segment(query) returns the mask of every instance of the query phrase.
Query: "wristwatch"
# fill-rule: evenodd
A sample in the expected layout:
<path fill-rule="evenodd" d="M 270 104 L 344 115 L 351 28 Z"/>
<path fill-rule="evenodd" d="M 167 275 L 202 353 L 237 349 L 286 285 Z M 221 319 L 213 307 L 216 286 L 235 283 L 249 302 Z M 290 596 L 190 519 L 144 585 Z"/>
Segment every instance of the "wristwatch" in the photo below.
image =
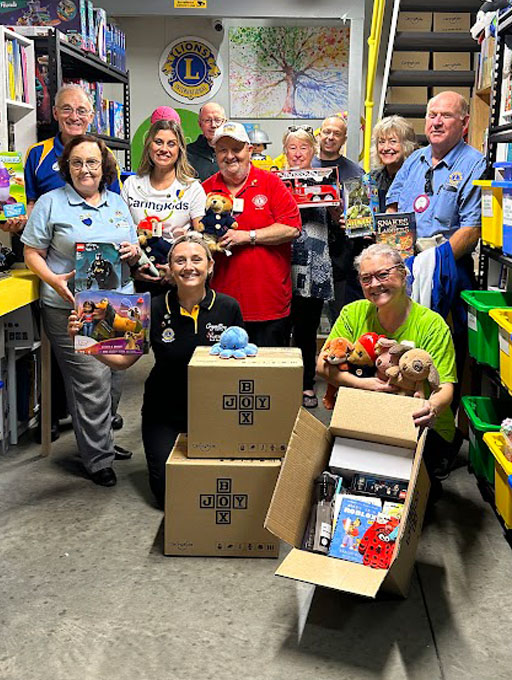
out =
<path fill-rule="evenodd" d="M 256 231 L 254 230 L 250 230 L 249 233 L 250 241 L 250 243 L 253 247 L 256 243 Z"/>

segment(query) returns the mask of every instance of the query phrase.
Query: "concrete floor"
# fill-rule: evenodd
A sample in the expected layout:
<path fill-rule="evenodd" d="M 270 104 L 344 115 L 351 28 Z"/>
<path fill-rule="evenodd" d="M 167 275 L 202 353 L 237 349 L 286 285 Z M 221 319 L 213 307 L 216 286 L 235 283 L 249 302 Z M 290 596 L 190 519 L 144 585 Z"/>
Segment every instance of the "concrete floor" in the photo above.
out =
<path fill-rule="evenodd" d="M 61 435 L 49 460 L 40 458 L 37 444 L 23 443 L 0 458 L 0 680 L 293 680 L 328 679 L 498 680 L 511 678 L 512 654 L 512 553 L 491 507 L 483 501 L 465 466 L 454 471 L 445 485 L 445 493 L 423 533 L 409 597 L 406 601 L 391 600 L 369 601 L 274 577 L 275 560 L 205 558 L 167 558 L 162 555 L 162 514 L 151 506 L 139 430 L 142 385 L 150 360 L 146 358 L 129 371 L 120 410 L 126 423 L 116 440 L 136 453 L 131 461 L 115 463 L 119 484 L 113 489 L 96 487 L 82 475 L 71 431 Z"/>

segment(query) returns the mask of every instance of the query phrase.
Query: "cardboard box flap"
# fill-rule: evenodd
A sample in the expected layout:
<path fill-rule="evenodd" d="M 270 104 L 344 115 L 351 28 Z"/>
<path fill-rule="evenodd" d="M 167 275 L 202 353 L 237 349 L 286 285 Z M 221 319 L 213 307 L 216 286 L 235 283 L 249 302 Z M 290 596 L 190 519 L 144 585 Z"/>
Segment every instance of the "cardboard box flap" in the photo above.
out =
<path fill-rule="evenodd" d="M 264 526 L 279 538 L 296 547 L 300 546 L 311 509 L 313 486 L 312 481 L 326 469 L 332 442 L 328 429 L 316 418 L 301 407 L 294 425 L 287 451 L 268 511 Z"/>
<path fill-rule="evenodd" d="M 364 596 L 374 598 L 382 585 L 388 572 L 382 569 L 371 569 L 362 565 L 301 550 L 293 549 L 287 556 L 276 571 L 276 575 L 310 583 L 317 585 Z"/>
<path fill-rule="evenodd" d="M 418 435 L 418 428 L 414 426 L 412 415 L 421 408 L 424 402 L 415 398 L 343 387 L 340 386 L 329 429 L 332 435 L 350 437 L 356 439 L 383 443 L 415 449 Z"/>

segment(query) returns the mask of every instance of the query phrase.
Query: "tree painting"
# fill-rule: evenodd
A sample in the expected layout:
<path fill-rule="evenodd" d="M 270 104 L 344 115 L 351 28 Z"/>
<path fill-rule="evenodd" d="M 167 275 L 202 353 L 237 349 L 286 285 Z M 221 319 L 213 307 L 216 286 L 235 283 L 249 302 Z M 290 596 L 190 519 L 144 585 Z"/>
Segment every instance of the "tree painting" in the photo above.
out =
<path fill-rule="evenodd" d="M 311 27 L 247 27 L 229 28 L 231 114 L 232 118 L 322 118 L 331 113 L 347 108 L 349 36 L 349 28 Z"/>

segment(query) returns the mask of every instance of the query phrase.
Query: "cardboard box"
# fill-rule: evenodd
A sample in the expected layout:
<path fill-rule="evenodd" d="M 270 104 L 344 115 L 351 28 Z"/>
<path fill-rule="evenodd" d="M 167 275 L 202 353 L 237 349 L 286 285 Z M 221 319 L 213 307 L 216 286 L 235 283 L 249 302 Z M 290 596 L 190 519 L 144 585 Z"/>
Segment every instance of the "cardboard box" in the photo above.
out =
<path fill-rule="evenodd" d="M 430 32 L 432 27 L 432 12 L 400 12 L 399 14 L 397 26 L 397 31 L 407 31 Z"/>
<path fill-rule="evenodd" d="M 277 575 L 351 593 L 374 598 L 381 590 L 406 596 L 413 568 L 430 486 L 428 475 L 422 459 L 425 434 L 417 441 L 417 428 L 413 426 L 412 415 L 422 405 L 417 399 L 348 388 L 340 388 L 329 429 L 302 408 L 297 419 L 265 522 L 265 528 L 294 547 L 276 570 Z M 327 468 L 335 436 L 366 442 L 369 451 L 373 442 L 407 449 L 410 453 L 411 472 L 398 539 L 389 569 L 377 569 L 330 557 L 305 551 L 300 548 L 310 512 L 314 479 Z"/>
<path fill-rule="evenodd" d="M 469 87 L 446 86 L 444 87 L 433 87 L 433 97 L 447 90 L 457 92 L 462 96 L 469 102 L 470 98 L 471 88 Z"/>
<path fill-rule="evenodd" d="M 471 69 L 470 62 L 470 53 L 466 52 L 435 52 L 433 55 L 433 70 L 435 71 L 439 70 L 450 71 L 467 71 Z"/>
<path fill-rule="evenodd" d="M 425 118 L 405 118 L 412 126 L 416 135 L 425 135 Z"/>
<path fill-rule="evenodd" d="M 226 360 L 210 354 L 210 347 L 200 347 L 195 350 L 188 368 L 188 453 L 190 457 L 211 458 L 280 458 L 284 455 L 302 398 L 302 376 L 303 372 L 301 354 L 299 348 L 260 348 L 257 356 L 243 360 L 231 359 Z"/>
<path fill-rule="evenodd" d="M 418 71 L 416 70 L 424 71 L 429 70 L 429 60 L 430 52 L 395 51 L 393 55 L 391 69 L 394 70 L 411 70 Z"/>
<path fill-rule="evenodd" d="M 164 554 L 171 555 L 262 557 L 278 557 L 279 541 L 263 527 L 265 517 L 280 469 L 281 462 L 277 460 L 204 460 L 187 458 L 187 437 L 180 434 L 166 464 L 166 488 L 164 542 Z"/>
<path fill-rule="evenodd" d="M 456 13 L 434 12 L 434 32 L 449 33 L 458 33 L 462 32 L 469 33 L 470 29 L 471 19 L 470 13 L 462 13 L 458 12 Z"/>
<path fill-rule="evenodd" d="M 428 87 L 390 87 L 388 90 L 387 103 L 418 105 L 426 105 L 428 100 Z"/>

